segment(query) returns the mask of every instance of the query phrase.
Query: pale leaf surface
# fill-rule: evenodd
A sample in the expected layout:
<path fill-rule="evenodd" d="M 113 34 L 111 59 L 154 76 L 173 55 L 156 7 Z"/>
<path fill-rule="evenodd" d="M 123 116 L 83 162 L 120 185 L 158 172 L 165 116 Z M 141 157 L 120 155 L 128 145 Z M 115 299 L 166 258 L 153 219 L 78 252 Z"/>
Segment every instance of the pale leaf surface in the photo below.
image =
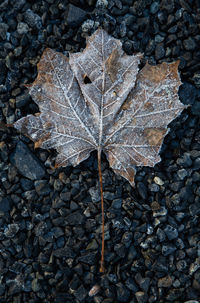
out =
<path fill-rule="evenodd" d="M 33 84 L 29 86 L 29 91 L 33 99 L 39 106 L 40 114 L 36 116 L 30 115 L 19 120 L 15 123 L 15 127 L 33 140 L 36 147 L 49 148 L 56 148 L 58 155 L 55 164 L 65 166 L 69 164 L 76 165 L 88 157 L 93 150 L 103 150 L 107 156 L 110 165 L 116 173 L 123 176 L 133 185 L 136 166 L 153 166 L 160 161 L 159 153 L 164 137 L 168 131 L 167 125 L 180 114 L 184 107 L 178 97 L 178 90 L 181 83 L 178 72 L 178 62 L 169 64 L 165 63 L 155 66 L 147 64 L 139 71 L 138 66 L 141 58 L 141 54 L 129 56 L 124 53 L 120 41 L 111 37 L 103 30 L 99 28 L 87 41 L 87 46 L 83 52 L 71 54 L 69 59 L 61 54 L 49 49 L 45 50 L 38 65 L 38 75 Z"/>

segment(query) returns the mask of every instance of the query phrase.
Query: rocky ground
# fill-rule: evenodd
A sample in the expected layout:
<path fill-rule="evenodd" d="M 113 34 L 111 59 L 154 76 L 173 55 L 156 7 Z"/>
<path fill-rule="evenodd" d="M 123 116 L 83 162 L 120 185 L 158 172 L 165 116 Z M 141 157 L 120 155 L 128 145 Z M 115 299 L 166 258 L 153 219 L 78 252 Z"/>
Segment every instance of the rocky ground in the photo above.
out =
<path fill-rule="evenodd" d="M 150 303 L 186 302 L 195 303 L 200 302 L 200 103 L 200 0 L 194 0 L 120 0 L 36 0 L 0 0 L 0 122 L 0 165 L 0 303 L 51 302 L 57 303 L 84 302 L 107 303 L 111 302 Z M 70 167 L 53 169 L 55 150 L 34 149 L 31 141 L 18 133 L 12 128 L 6 128 L 5 123 L 10 124 L 28 114 L 38 112 L 38 108 L 29 95 L 24 84 L 33 82 L 37 74 L 36 65 L 44 49 L 49 47 L 66 54 L 78 51 L 85 47 L 85 38 L 93 32 L 100 25 L 116 38 L 121 39 L 125 51 L 129 54 L 140 51 L 151 64 L 180 60 L 179 70 L 183 84 L 179 91 L 181 102 L 191 105 L 170 125 L 171 129 L 164 142 L 161 153 L 162 161 L 153 168 L 144 167 L 138 168 L 135 190 L 124 179 L 116 176 L 109 167 L 107 160 L 103 159 L 103 170 L 106 216 L 106 274 L 98 273 L 101 247 L 101 214 L 100 210 L 96 153 L 92 154 L 90 158 L 75 168 Z M 88 293 L 95 284 L 99 286 L 99 292 L 91 298 Z"/>

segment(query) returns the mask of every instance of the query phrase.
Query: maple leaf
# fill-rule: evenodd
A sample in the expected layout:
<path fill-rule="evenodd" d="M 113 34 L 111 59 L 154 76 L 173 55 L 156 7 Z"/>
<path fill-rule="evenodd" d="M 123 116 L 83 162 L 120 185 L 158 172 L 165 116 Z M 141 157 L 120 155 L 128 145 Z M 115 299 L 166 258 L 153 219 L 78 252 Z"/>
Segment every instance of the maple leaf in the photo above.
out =
<path fill-rule="evenodd" d="M 56 166 L 76 165 L 89 157 L 91 151 L 97 150 L 99 167 L 100 183 L 102 183 L 100 162 L 102 150 L 106 154 L 109 164 L 116 173 L 124 177 L 134 186 L 135 166 L 153 166 L 160 161 L 159 153 L 163 139 L 168 131 L 167 125 L 184 109 L 184 105 L 179 101 L 178 90 L 181 83 L 178 72 L 178 61 L 174 63 L 165 63 L 155 66 L 147 64 L 139 71 L 139 64 L 142 57 L 141 53 L 130 56 L 125 54 L 120 41 L 109 36 L 104 30 L 100 29 L 87 39 L 87 47 L 80 53 L 70 54 L 69 59 L 63 55 L 50 49 L 45 50 L 38 65 L 38 77 L 28 88 L 30 94 L 39 107 L 40 115 L 29 115 L 15 122 L 14 126 L 32 139 L 35 143 L 35 147 L 47 148 L 55 148 L 58 153 L 56 160 Z M 101 187 L 102 214 L 103 216 L 103 192 Z"/>

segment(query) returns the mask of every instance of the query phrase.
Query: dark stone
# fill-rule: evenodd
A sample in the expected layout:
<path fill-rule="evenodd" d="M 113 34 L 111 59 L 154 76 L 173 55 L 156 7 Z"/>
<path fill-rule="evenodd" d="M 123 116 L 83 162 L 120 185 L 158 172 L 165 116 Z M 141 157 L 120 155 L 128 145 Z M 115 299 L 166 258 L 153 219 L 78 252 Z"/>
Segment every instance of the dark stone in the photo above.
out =
<path fill-rule="evenodd" d="M 6 229 L 5 227 L 4 233 L 7 238 L 12 238 L 16 235 L 19 230 L 19 225 L 14 223 L 13 224 L 9 224 L 7 227 Z"/>
<path fill-rule="evenodd" d="M 200 213 L 200 203 L 194 203 L 189 206 L 190 215 L 193 216 L 198 216 Z"/>
<path fill-rule="evenodd" d="M 168 31 L 169 33 L 173 34 L 177 32 L 178 27 L 179 26 L 175 25 L 171 27 L 170 27 Z"/>
<path fill-rule="evenodd" d="M 17 31 L 19 35 L 23 35 L 28 33 L 29 32 L 29 28 L 27 24 L 23 22 L 19 22 L 17 26 Z"/>
<path fill-rule="evenodd" d="M 74 252 L 72 248 L 65 246 L 67 247 L 56 249 L 57 250 L 53 251 L 53 255 L 58 258 L 75 258 L 76 254 Z"/>
<path fill-rule="evenodd" d="M 25 13 L 24 14 L 24 19 L 25 21 L 29 26 L 38 30 L 42 28 L 42 21 L 40 16 L 34 13 L 31 9 L 27 9 Z"/>
<path fill-rule="evenodd" d="M 137 189 L 139 194 L 143 200 L 146 200 L 147 198 L 147 189 L 144 183 L 140 182 L 138 182 L 137 185 Z"/>
<path fill-rule="evenodd" d="M 199 169 L 200 167 L 200 156 L 198 159 L 197 157 L 194 161 L 194 167 L 195 169 Z"/>
<path fill-rule="evenodd" d="M 26 2 L 26 0 L 13 0 L 12 3 L 13 8 L 17 10 L 19 10 L 23 7 Z"/>
<path fill-rule="evenodd" d="M 162 254 L 165 256 L 169 256 L 167 255 L 173 254 L 176 249 L 176 247 L 172 245 L 166 245 L 168 244 L 162 246 Z"/>
<path fill-rule="evenodd" d="M 5 23 L 0 23 L 0 36 L 2 40 L 6 40 L 6 36 L 8 29 L 8 25 Z"/>
<path fill-rule="evenodd" d="M 134 281 L 130 276 L 126 281 L 125 284 L 127 288 L 134 292 L 134 293 L 138 291 L 139 289 L 135 282 Z"/>
<path fill-rule="evenodd" d="M 159 186 L 159 185 L 154 183 L 152 184 L 151 184 L 148 186 L 150 191 L 153 192 L 159 192 L 160 187 Z"/>
<path fill-rule="evenodd" d="M 124 258 L 126 253 L 126 251 L 125 246 L 121 243 L 117 243 L 116 245 L 115 243 L 114 250 L 117 254 L 119 257 Z"/>
<path fill-rule="evenodd" d="M 77 26 L 83 22 L 86 18 L 87 14 L 87 12 L 78 7 L 73 5 L 74 4 L 69 4 L 68 7 L 66 19 L 67 24 L 70 26 Z"/>
<path fill-rule="evenodd" d="M 29 149 L 22 141 L 19 141 L 16 146 L 15 151 L 11 154 L 10 159 L 12 164 L 16 166 L 16 167 L 23 176 L 29 179 L 34 180 L 40 179 L 44 177 L 45 175 L 45 170 L 43 166 L 40 162 L 39 160 Z"/>
<path fill-rule="evenodd" d="M 112 203 L 111 207 L 115 209 L 120 209 L 122 205 L 122 199 L 114 199 Z"/>
<path fill-rule="evenodd" d="M 178 271 L 183 271 L 187 268 L 187 264 L 185 260 L 179 260 L 176 264 L 176 266 Z"/>
<path fill-rule="evenodd" d="M 177 171 L 177 174 L 180 180 L 184 180 L 187 175 L 188 174 L 186 169 L 181 169 Z"/>
<path fill-rule="evenodd" d="M 192 161 L 189 153 L 185 152 L 182 157 L 177 159 L 177 164 L 183 167 L 190 167 L 192 165 Z"/>
<path fill-rule="evenodd" d="M 39 180 L 34 182 L 35 189 L 37 193 L 39 196 L 43 196 L 47 195 L 52 191 L 49 185 L 47 180 Z"/>
<path fill-rule="evenodd" d="M 16 97 L 16 106 L 17 108 L 21 108 L 27 105 L 30 101 L 30 95 L 26 92 L 24 93 L 23 94 Z"/>
<path fill-rule="evenodd" d="M 97 254 L 93 252 L 90 252 L 78 258 L 78 261 L 81 262 L 82 262 L 89 265 L 94 265 L 96 261 L 97 255 Z"/>
<path fill-rule="evenodd" d="M 164 231 L 170 241 L 171 240 L 176 239 L 178 237 L 178 233 L 177 229 L 170 225 L 166 225 L 165 229 L 164 230 Z"/>
<path fill-rule="evenodd" d="M 158 11 L 160 7 L 160 3 L 156 1 L 153 1 L 153 2 L 150 7 L 150 10 L 151 14 L 156 14 Z"/>
<path fill-rule="evenodd" d="M 24 191 L 28 191 L 32 189 L 34 185 L 32 181 L 28 179 L 22 178 L 21 177 L 20 182 L 21 186 Z"/>
<path fill-rule="evenodd" d="M 191 51 L 195 49 L 196 47 L 196 43 L 194 39 L 190 37 L 189 38 L 183 41 L 183 45 L 184 47 L 187 51 Z"/>
<path fill-rule="evenodd" d="M 11 210 L 13 202 L 12 204 L 12 201 L 10 197 L 3 197 L 1 198 L 0 199 L 0 211 L 3 212 L 9 212 Z"/>
<path fill-rule="evenodd" d="M 186 82 L 182 84 L 179 89 L 179 94 L 181 102 L 187 105 L 190 104 L 194 104 L 197 94 L 197 91 L 195 87 L 191 84 Z"/>
<path fill-rule="evenodd" d="M 140 288 L 146 293 L 147 293 L 150 285 L 150 278 L 146 277 L 141 279 L 140 278 L 139 284 Z"/>
<path fill-rule="evenodd" d="M 0 287 L 0 296 L 2 296 L 5 292 L 5 285 L 1 284 Z"/>
<path fill-rule="evenodd" d="M 164 57 L 165 55 L 165 51 L 164 47 L 162 43 L 161 43 L 157 45 L 156 44 L 155 52 L 155 56 L 156 60 L 158 60 Z"/>
<path fill-rule="evenodd" d="M 65 219 L 66 224 L 72 225 L 76 225 L 74 226 L 78 225 L 83 224 L 85 220 L 85 217 L 79 212 L 81 211 L 78 211 L 74 212 L 66 216 Z"/>
<path fill-rule="evenodd" d="M 158 228 L 156 233 L 158 237 L 160 242 L 163 242 L 166 238 L 166 236 L 164 232 L 161 228 Z"/>
<path fill-rule="evenodd" d="M 77 300 L 79 300 L 81 302 L 85 299 L 88 293 L 88 292 L 84 287 L 82 284 L 78 289 L 73 292 L 75 293 L 73 293 Z"/>
<path fill-rule="evenodd" d="M 118 302 L 128 302 L 130 296 L 130 292 L 122 283 L 118 283 L 117 285 L 116 283 L 117 291 L 117 298 Z"/>
<path fill-rule="evenodd" d="M 170 302 L 174 302 L 175 301 L 182 296 L 185 297 L 185 289 L 183 289 L 179 288 L 181 289 L 170 289 L 168 295 L 167 293 L 166 299 L 170 301 Z"/>

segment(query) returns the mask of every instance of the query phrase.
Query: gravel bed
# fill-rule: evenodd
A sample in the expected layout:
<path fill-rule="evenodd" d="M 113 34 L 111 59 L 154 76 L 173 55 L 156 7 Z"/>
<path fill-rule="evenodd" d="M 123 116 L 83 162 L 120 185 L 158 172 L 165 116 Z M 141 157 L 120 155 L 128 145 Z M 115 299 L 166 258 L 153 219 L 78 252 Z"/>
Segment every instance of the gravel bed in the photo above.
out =
<path fill-rule="evenodd" d="M 92 302 L 97 303 L 123 302 L 138 303 L 200 303 L 200 103 L 200 0 L 96 0 L 0 0 L 0 303 L 50 303 Z M 136 187 L 132 188 L 128 182 L 114 174 L 104 156 L 102 162 L 106 218 L 105 225 L 105 248 L 106 274 L 99 274 L 99 266 L 101 243 L 101 214 L 98 181 L 97 156 L 95 152 L 91 154 L 90 158 L 76 167 L 54 168 L 55 150 L 34 149 L 32 142 L 12 128 L 5 127 L 6 123 L 11 124 L 21 117 L 39 112 L 37 106 L 30 97 L 24 84 L 32 83 L 37 75 L 37 64 L 44 49 L 48 47 L 66 54 L 82 50 L 85 46 L 85 38 L 96 30 L 99 26 L 103 27 L 108 33 L 122 41 L 124 50 L 130 55 L 139 51 L 145 53 L 142 65 L 148 60 L 150 64 L 180 60 L 179 70 L 183 84 L 178 92 L 183 103 L 190 105 L 179 117 L 170 124 L 171 129 L 164 141 L 161 153 L 161 162 L 153 168 L 144 167 L 138 168 L 136 178 Z"/>

